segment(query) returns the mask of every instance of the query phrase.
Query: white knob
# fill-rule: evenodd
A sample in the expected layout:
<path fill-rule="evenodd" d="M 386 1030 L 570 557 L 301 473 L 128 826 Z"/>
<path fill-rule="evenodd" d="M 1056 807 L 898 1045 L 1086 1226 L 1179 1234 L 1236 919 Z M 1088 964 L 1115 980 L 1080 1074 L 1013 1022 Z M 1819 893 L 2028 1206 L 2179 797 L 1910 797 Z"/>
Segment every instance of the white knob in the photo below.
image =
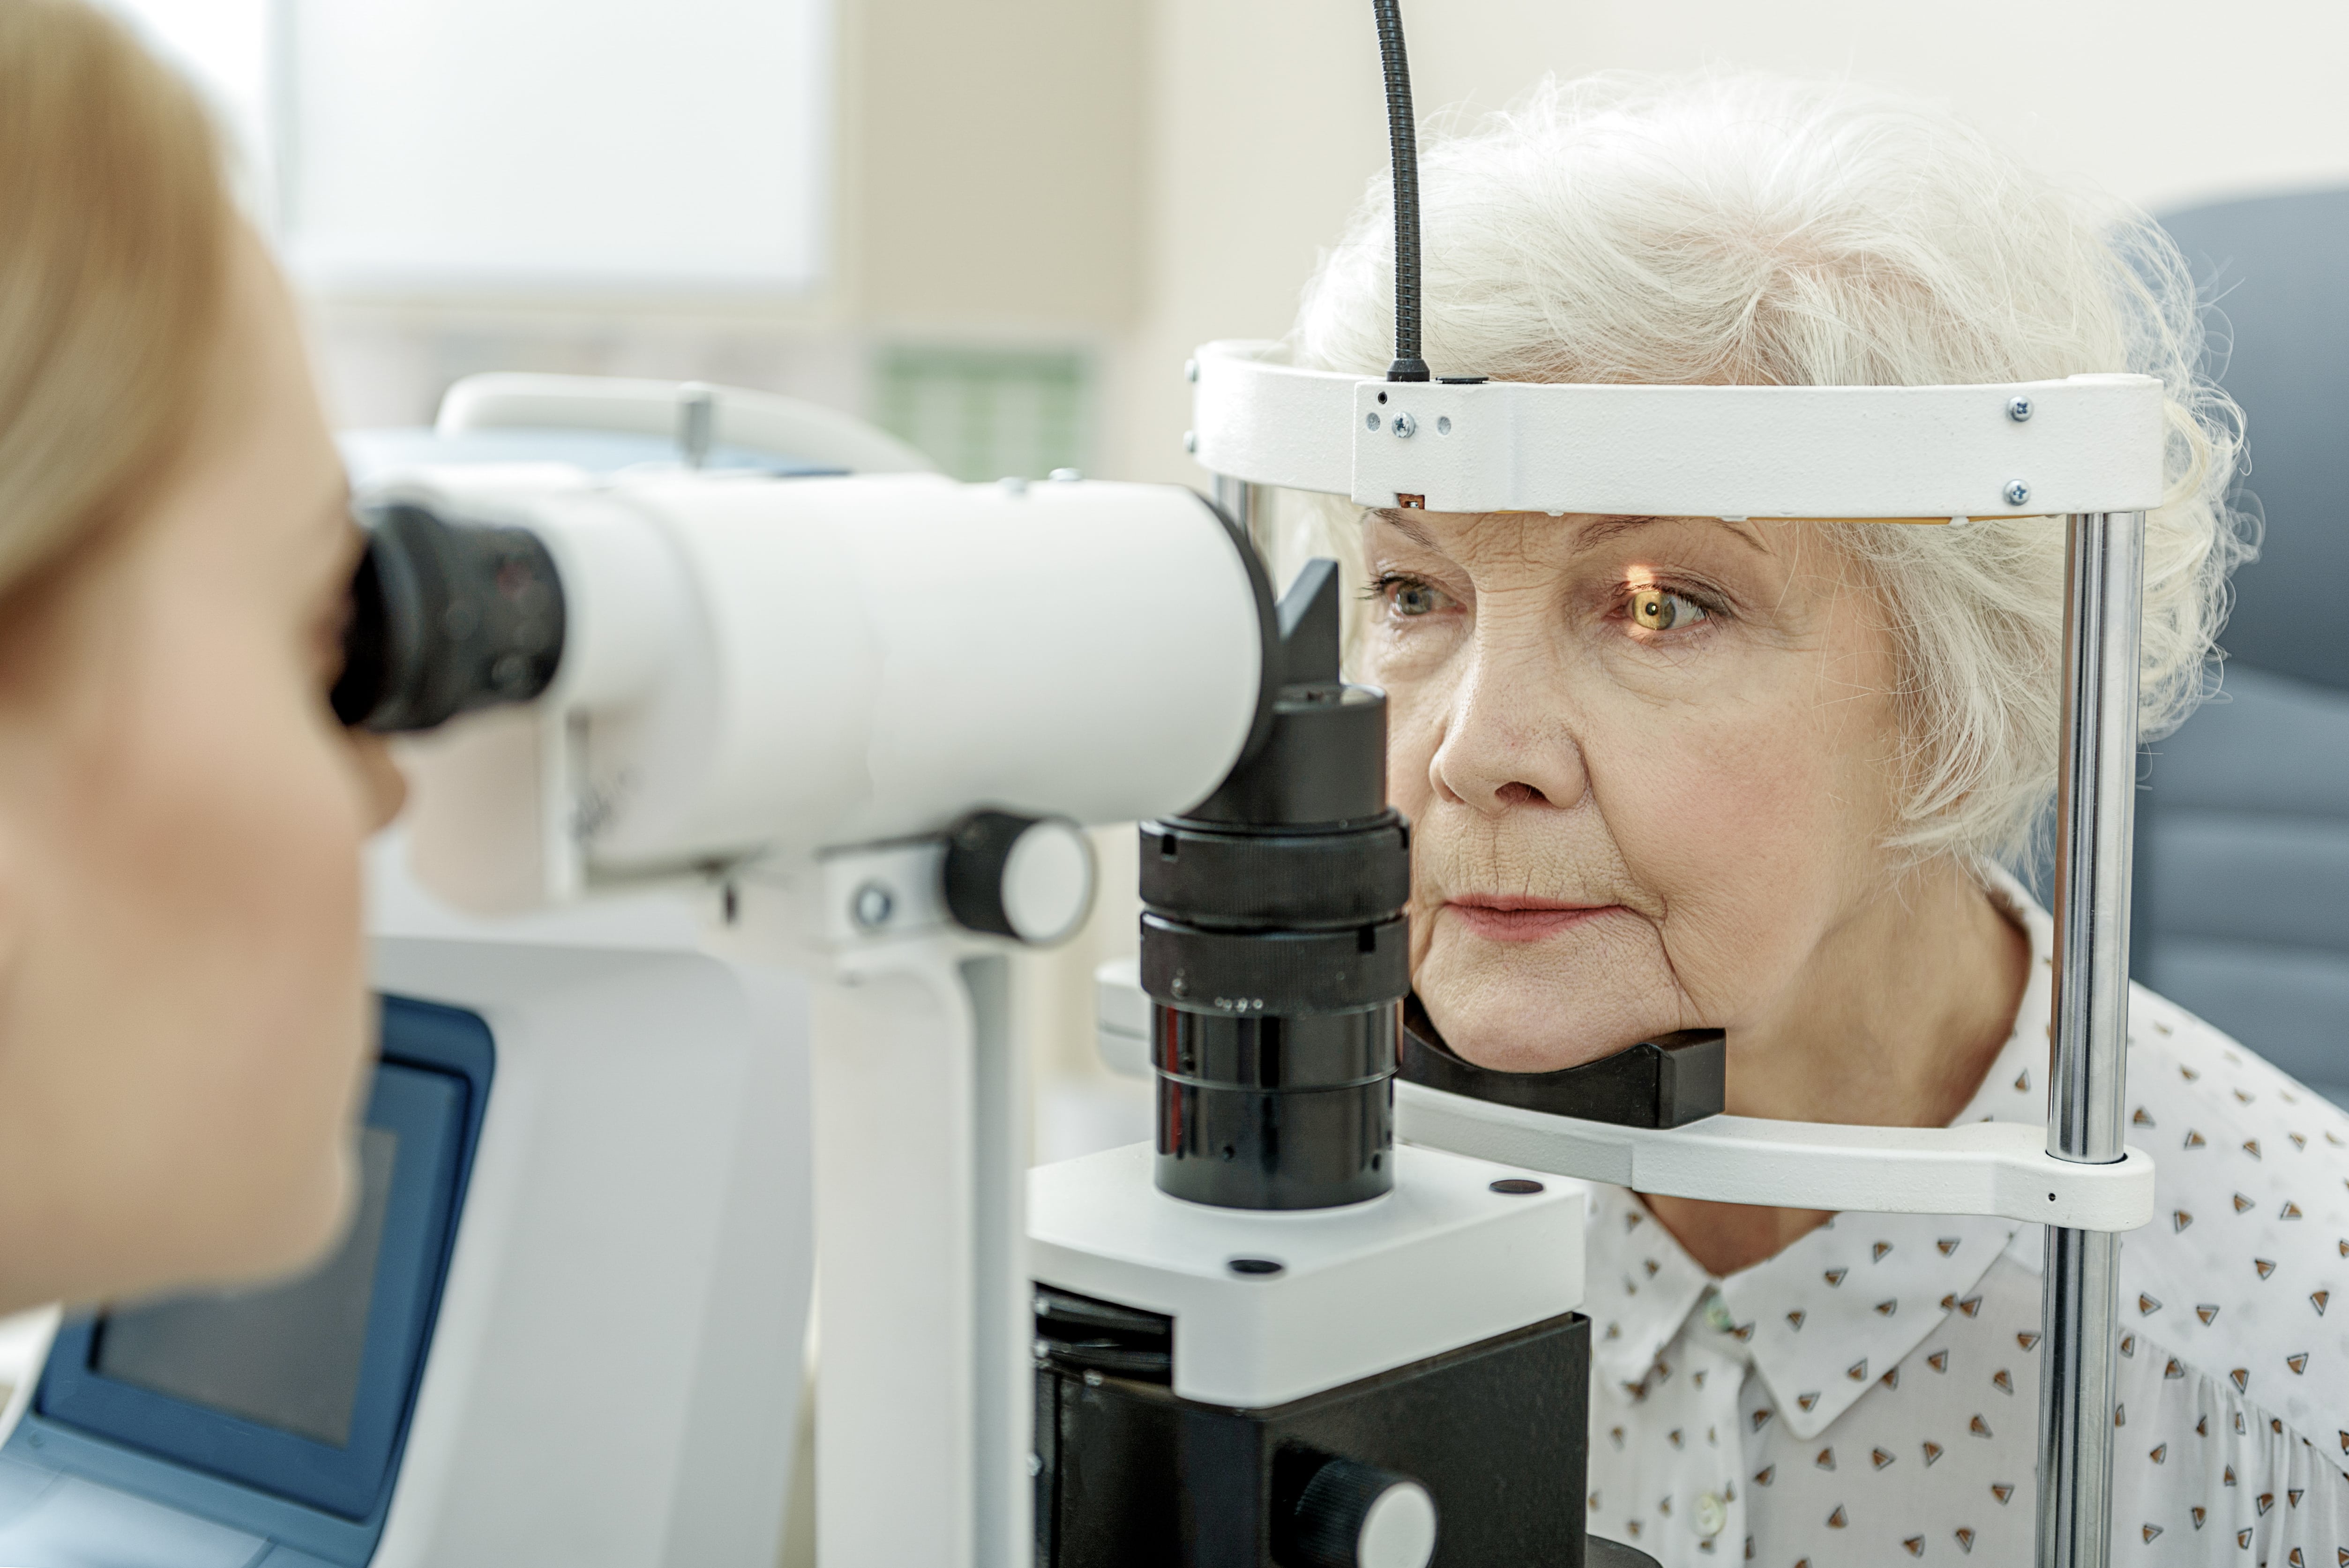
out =
<path fill-rule="evenodd" d="M 1433 1497 L 1420 1482 L 1371 1465 L 1340 1458 L 1327 1460 L 1307 1480 L 1291 1505 L 1295 1523 L 1292 1556 L 1304 1568 L 1427 1568 L 1436 1545 L 1438 1517 Z"/>
<path fill-rule="evenodd" d="M 1426 1568 L 1433 1556 L 1437 1534 L 1437 1515 L 1431 1495 L 1417 1482 L 1404 1481 L 1388 1488 L 1371 1505 L 1362 1523 L 1356 1548 L 1356 1560 L 1361 1568 Z"/>
<path fill-rule="evenodd" d="M 1027 943 L 1050 945 L 1071 937 L 1089 913 L 1094 892 L 1094 860 L 1090 840 L 1075 823 L 1059 818 L 1040 820 L 1015 841 L 1001 873 L 1001 904 L 1017 937 Z"/>
<path fill-rule="evenodd" d="M 954 919 L 967 929 L 1009 936 L 1031 944 L 1049 945 L 1071 936 L 1089 914 L 1094 892 L 1094 862 L 1091 841 L 1077 824 L 1064 819 L 1030 819 L 1001 811 L 981 810 L 961 819 L 947 833 L 943 874 L 944 898 Z"/>

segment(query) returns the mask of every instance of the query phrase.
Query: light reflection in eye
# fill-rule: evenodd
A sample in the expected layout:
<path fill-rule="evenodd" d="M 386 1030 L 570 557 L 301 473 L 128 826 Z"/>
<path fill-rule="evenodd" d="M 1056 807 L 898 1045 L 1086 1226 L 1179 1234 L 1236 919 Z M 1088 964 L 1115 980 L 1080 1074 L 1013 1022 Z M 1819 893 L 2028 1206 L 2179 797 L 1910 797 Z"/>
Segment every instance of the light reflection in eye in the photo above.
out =
<path fill-rule="evenodd" d="M 1636 624 L 1651 631 L 1668 631 L 1690 624 L 1705 618 L 1705 610 L 1685 596 L 1656 585 L 1634 586 L 1630 603 L 1630 615 Z"/>

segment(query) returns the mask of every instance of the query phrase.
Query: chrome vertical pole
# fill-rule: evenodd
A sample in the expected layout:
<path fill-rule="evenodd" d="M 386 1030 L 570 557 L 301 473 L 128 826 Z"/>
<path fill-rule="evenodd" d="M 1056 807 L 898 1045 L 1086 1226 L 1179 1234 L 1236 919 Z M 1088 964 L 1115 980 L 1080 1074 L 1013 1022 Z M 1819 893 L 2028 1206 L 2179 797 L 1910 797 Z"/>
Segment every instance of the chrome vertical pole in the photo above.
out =
<path fill-rule="evenodd" d="M 2100 1164 L 2121 1159 L 2127 1026 L 2130 892 L 2143 568 L 2142 513 L 2082 513 L 2068 518 L 2067 598 L 2054 903 L 2056 932 L 2047 1149 L 2055 1159 Z M 2039 1568 L 2105 1568 L 2109 1557 L 2118 1236 L 2050 1227 L 2046 1233 L 2036 1561 Z"/>

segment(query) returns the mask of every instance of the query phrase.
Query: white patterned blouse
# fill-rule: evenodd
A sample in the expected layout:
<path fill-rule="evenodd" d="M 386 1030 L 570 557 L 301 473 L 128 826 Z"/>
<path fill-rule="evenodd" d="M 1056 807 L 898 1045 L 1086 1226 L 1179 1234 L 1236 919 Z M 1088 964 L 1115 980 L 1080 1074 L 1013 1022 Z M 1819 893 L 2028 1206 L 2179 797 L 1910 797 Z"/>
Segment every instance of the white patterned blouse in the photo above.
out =
<path fill-rule="evenodd" d="M 1593 1532 L 1635 1543 L 1666 1566 L 1748 1561 L 1778 1568 L 2033 1560 L 2042 1228 L 2002 1220 L 1845 1213 L 1765 1262 L 1723 1279 L 1708 1275 L 1628 1191 L 1597 1184 L 1590 1189 L 1587 1311 L 1594 1323 L 1588 1511 Z M 2129 1140 L 2157 1159 L 2157 1221 L 2123 1239 L 2113 1563 L 2349 1567 L 2349 1118 L 2206 1024 L 2140 987 L 2132 991 L 2128 1065 Z M 2031 937 L 2033 971 L 2009 1041 L 1960 1119 L 2044 1120 L 2053 934 L 2050 917 L 2002 876 L 1994 889 Z"/>

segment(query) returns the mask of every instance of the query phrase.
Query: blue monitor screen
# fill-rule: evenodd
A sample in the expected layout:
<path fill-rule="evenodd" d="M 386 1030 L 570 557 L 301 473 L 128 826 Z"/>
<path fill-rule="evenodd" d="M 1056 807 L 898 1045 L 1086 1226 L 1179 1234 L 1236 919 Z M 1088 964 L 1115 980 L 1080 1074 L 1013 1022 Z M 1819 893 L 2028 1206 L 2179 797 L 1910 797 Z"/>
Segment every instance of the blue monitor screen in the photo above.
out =
<path fill-rule="evenodd" d="M 347 1446 L 359 1386 L 370 1306 L 399 1139 L 390 1128 L 362 1128 L 358 1146 L 360 1195 L 347 1239 L 326 1263 L 300 1279 L 259 1290 L 195 1295 L 107 1314 L 98 1325 L 93 1366 L 101 1376 L 338 1447 Z"/>

